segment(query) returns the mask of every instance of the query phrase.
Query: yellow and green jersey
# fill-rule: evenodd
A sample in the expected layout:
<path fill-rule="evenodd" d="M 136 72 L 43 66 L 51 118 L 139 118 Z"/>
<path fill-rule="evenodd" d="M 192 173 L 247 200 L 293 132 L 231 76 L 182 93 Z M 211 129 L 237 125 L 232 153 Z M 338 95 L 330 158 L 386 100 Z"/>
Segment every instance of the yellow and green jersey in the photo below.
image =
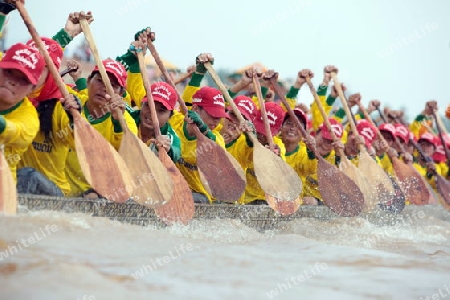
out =
<path fill-rule="evenodd" d="M 307 149 L 308 163 L 309 166 L 307 171 L 311 172 L 310 175 L 305 176 L 303 188 L 303 197 L 314 197 L 322 201 L 322 197 L 319 190 L 318 183 L 318 161 L 316 157 L 313 152 Z M 338 165 L 340 161 L 340 157 L 336 156 L 333 149 L 328 155 L 322 156 L 326 161 L 333 165 Z"/>
<path fill-rule="evenodd" d="M 259 184 L 254 170 L 253 160 L 252 159 L 246 171 L 246 175 L 247 183 L 245 191 L 245 196 L 238 201 L 241 204 L 247 204 L 256 200 L 265 200 L 265 193 Z M 273 137 L 274 144 L 280 148 L 280 157 L 286 162 L 286 156 L 285 158 L 286 151 L 285 147 L 280 138 L 276 137 Z M 253 158 L 253 151 L 251 150 L 252 156 Z M 252 149 L 254 148 L 249 148 Z"/>
<path fill-rule="evenodd" d="M 181 143 L 181 157 L 176 164 L 182 174 L 188 183 L 191 190 L 198 193 L 204 194 L 211 202 L 216 201 L 206 190 L 201 181 L 197 165 L 197 150 L 200 156 L 203 151 L 207 151 L 211 149 L 197 149 L 197 138 L 188 134 L 185 121 L 184 120 L 185 116 L 177 111 L 173 111 L 175 112 L 168 122 L 180 139 Z M 224 139 L 216 129 L 212 130 L 212 132 L 215 137 L 215 142 L 223 148 L 225 149 Z"/>
<path fill-rule="evenodd" d="M 117 150 L 118 150 L 122 141 L 123 131 L 118 120 L 113 119 L 110 113 L 108 113 L 98 119 L 94 119 L 94 118 L 89 111 L 85 104 L 82 109 L 82 116 Z M 80 194 L 91 188 L 87 182 L 81 170 L 75 150 L 76 149 L 70 149 L 66 161 L 66 175 L 71 187 L 70 196 L 75 196 Z M 136 124 L 130 113 L 126 110 L 123 115 L 129 129 L 133 134 L 137 135 L 137 129 Z"/>
<path fill-rule="evenodd" d="M 73 131 L 67 114 L 59 100 L 55 106 L 52 116 L 52 126 L 51 139 L 47 139 L 42 131 L 39 131 L 33 141 L 21 157 L 21 161 L 18 167 L 30 167 L 35 169 L 41 173 L 60 188 L 61 191 L 66 195 L 70 194 L 70 185 L 66 177 L 65 168 L 67 155 L 70 147 L 74 148 Z"/>
<path fill-rule="evenodd" d="M 0 144 L 4 144 L 4 156 L 11 170 L 14 179 L 16 179 L 16 168 L 21 156 L 27 149 L 35 137 L 39 129 L 39 119 L 35 108 L 27 98 L 25 98 L 8 110 L 0 111 Z"/>

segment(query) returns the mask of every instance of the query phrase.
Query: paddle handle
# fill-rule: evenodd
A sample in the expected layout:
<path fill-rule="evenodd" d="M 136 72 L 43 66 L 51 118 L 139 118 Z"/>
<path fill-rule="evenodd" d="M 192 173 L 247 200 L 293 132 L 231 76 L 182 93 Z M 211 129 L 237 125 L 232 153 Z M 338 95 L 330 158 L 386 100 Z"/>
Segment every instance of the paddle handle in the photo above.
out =
<path fill-rule="evenodd" d="M 151 88 L 144 60 L 144 56 L 143 52 L 138 52 L 137 55 L 138 60 L 141 74 L 146 92 L 148 103 L 150 110 L 152 121 L 155 133 L 155 137 L 157 137 L 161 135 L 161 133 L 159 125 L 159 121 L 157 116 L 156 111 L 154 100 L 152 95 Z"/>
<path fill-rule="evenodd" d="M 52 75 L 57 86 L 62 95 L 66 100 L 70 98 L 70 95 L 66 88 L 66 86 L 62 79 L 62 78 L 53 62 L 34 25 L 22 1 L 15 1 L 16 6 L 33 40 L 37 46 L 46 63 L 47 67 L 48 67 L 51 74 Z M 79 114 L 79 112 L 75 109 L 69 109 L 72 115 Z"/>
<path fill-rule="evenodd" d="M 107 92 L 112 99 L 114 97 L 115 93 L 108 76 L 105 67 L 104 67 L 97 47 L 89 24 L 86 19 L 80 18 L 80 24 L 84 33 L 85 38 L 90 47 L 91 51 L 100 73 L 102 80 L 105 85 Z M 119 115 L 119 121 L 123 129 L 125 131 L 128 127 L 125 121 L 122 112 Z M 115 108 L 118 110 L 120 108 Z"/>
<path fill-rule="evenodd" d="M 439 116 L 437 115 L 436 111 L 433 110 L 433 116 L 436 122 L 436 125 L 441 142 L 448 161 L 450 161 L 450 152 L 446 144 L 445 140 L 443 136 L 444 130 L 445 130 L 441 120 Z"/>
<path fill-rule="evenodd" d="M 175 85 L 173 81 L 169 75 L 167 70 L 164 65 L 154 45 L 150 38 L 148 39 L 147 40 L 147 45 L 151 53 L 155 60 L 155 61 L 166 80 L 166 82 L 170 84 L 174 89 L 177 93 L 177 99 L 180 106 L 181 111 L 183 115 L 187 115 L 188 109 L 186 105 L 177 90 Z"/>
<path fill-rule="evenodd" d="M 333 80 L 340 99 L 344 110 L 346 114 L 351 127 L 352 132 L 356 137 L 358 134 L 358 130 L 357 132 L 355 121 L 353 117 L 352 113 L 348 105 L 348 102 L 343 92 L 342 87 L 339 81 L 335 72 L 331 72 L 331 76 Z M 362 148 L 365 148 L 362 146 L 361 144 Z"/>
<path fill-rule="evenodd" d="M 273 138 L 271 133 L 269 121 L 267 117 L 267 112 L 265 108 L 265 102 L 262 95 L 261 91 L 261 87 L 259 82 L 257 76 L 253 76 L 253 83 L 254 89 L 256 93 L 260 107 L 262 119 L 264 124 L 266 137 L 269 144 L 270 149 L 273 153 L 274 149 L 274 145 Z"/>
<path fill-rule="evenodd" d="M 279 97 L 282 103 L 283 103 L 287 110 L 291 118 L 296 124 L 301 133 L 304 138 L 308 137 L 309 135 L 306 130 L 291 108 L 288 103 L 284 94 L 279 86 L 276 78 L 272 77 L 270 80 L 274 89 L 275 92 Z M 311 147 L 310 150 L 314 153 L 316 157 L 321 157 L 315 146 L 311 145 L 310 145 L 306 147 Z"/>
<path fill-rule="evenodd" d="M 330 122 L 328 116 L 325 111 L 318 95 L 310 79 L 310 77 L 306 77 L 306 81 L 310 90 L 319 109 L 321 113 L 325 123 L 330 133 L 333 140 L 333 141 L 337 141 L 338 139 L 334 133 Z M 344 157 L 345 155 L 342 149 L 340 148 L 338 149 L 340 157 Z"/>

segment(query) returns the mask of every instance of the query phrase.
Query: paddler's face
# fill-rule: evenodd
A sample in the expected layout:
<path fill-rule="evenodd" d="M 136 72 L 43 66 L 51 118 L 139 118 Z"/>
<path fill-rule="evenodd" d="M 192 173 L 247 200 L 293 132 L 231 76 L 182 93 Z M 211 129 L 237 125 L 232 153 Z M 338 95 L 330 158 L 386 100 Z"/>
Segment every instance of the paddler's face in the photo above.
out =
<path fill-rule="evenodd" d="M 302 137 L 301 132 L 297 125 L 297 122 L 294 120 L 289 116 L 284 122 L 281 128 L 281 137 L 284 143 L 285 142 L 292 143 L 299 143 Z"/>
<path fill-rule="evenodd" d="M 99 72 L 96 72 L 94 76 L 90 77 L 88 80 L 88 92 L 89 100 L 96 105 L 100 106 L 104 105 L 110 100 L 106 98 L 107 91 L 106 87 Z M 122 94 L 122 88 L 119 83 L 117 79 L 113 74 L 107 73 L 109 79 L 112 87 L 115 94 Z"/>
<path fill-rule="evenodd" d="M 259 133 L 257 133 L 257 138 L 259 142 L 263 145 L 267 145 L 269 144 L 265 134 Z"/>
<path fill-rule="evenodd" d="M 351 131 L 348 136 L 347 141 L 345 145 L 345 153 L 349 156 L 353 156 L 358 154 L 358 146 L 356 142 L 355 136 L 354 136 Z"/>
<path fill-rule="evenodd" d="M 198 106 L 197 105 L 195 110 L 193 107 L 193 110 L 197 112 L 202 120 L 207 125 L 210 130 L 214 130 L 219 124 L 220 123 L 222 118 L 220 118 L 214 117 L 207 112 L 204 108 Z"/>
<path fill-rule="evenodd" d="M 18 70 L 14 69 L 0 69 L 0 110 L 5 110 L 10 108 L 15 105 L 34 89 L 35 86 L 29 81 L 26 75 L 22 72 Z"/>
<path fill-rule="evenodd" d="M 322 134 L 322 131 L 321 131 L 317 134 L 316 135 L 316 143 L 317 149 L 322 156 L 325 155 L 329 154 L 333 149 L 333 141 L 329 139 L 324 138 Z"/>
<path fill-rule="evenodd" d="M 163 127 L 168 121 L 171 115 L 171 111 L 166 108 L 161 102 L 155 101 L 155 107 L 159 125 L 159 127 Z M 152 130 L 154 129 L 150 108 L 147 102 L 143 102 L 141 110 L 140 113 L 140 117 L 141 123 L 144 128 L 147 128 Z"/>
<path fill-rule="evenodd" d="M 420 140 L 419 143 L 419 145 L 422 149 L 425 155 L 426 155 L 431 157 L 434 153 L 435 152 L 435 148 L 433 144 L 426 140 Z"/>
<path fill-rule="evenodd" d="M 394 139 L 391 133 L 387 132 L 388 131 L 381 130 L 380 132 L 384 139 L 391 148 L 394 147 Z"/>
<path fill-rule="evenodd" d="M 227 114 L 230 116 L 230 119 L 223 118 L 223 126 L 221 131 L 221 135 L 224 137 L 225 143 L 228 143 L 238 138 L 241 133 L 239 129 L 239 121 L 235 114 L 231 111 Z"/>

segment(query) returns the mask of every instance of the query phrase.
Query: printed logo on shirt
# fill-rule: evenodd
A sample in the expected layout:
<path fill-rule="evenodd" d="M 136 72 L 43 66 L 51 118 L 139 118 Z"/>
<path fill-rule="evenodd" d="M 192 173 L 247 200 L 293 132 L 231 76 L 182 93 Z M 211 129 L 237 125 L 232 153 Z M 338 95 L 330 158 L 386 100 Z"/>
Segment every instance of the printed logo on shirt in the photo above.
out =
<path fill-rule="evenodd" d="M 51 153 L 52 151 L 53 146 L 49 144 L 45 143 L 32 142 L 33 148 L 37 151 L 47 153 Z"/>

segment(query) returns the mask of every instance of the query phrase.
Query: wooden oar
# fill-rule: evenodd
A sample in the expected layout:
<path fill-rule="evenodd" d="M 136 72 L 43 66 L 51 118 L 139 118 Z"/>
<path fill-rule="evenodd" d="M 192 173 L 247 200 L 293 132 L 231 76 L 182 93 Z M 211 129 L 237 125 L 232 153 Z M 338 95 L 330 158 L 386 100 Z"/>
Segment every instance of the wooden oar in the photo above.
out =
<path fill-rule="evenodd" d="M 350 162 L 342 149 L 338 149 L 338 154 L 341 160 L 339 165 L 339 169 L 343 171 L 348 177 L 354 181 L 361 191 L 364 197 L 364 211 L 368 212 L 373 209 L 372 205 L 367 206 L 366 202 L 368 198 L 371 203 L 374 196 L 373 193 L 373 189 L 368 185 L 368 181 L 362 173 L 358 170 L 354 164 Z M 318 95 L 309 77 L 307 77 L 306 80 L 311 92 L 324 120 L 324 122 L 328 129 L 334 142 L 338 141 L 338 139 L 335 135 L 328 117 L 326 114 Z M 348 119 L 351 119 L 351 116 L 348 116 Z"/>
<path fill-rule="evenodd" d="M 4 145 L 0 145 L 0 211 L 8 215 L 15 215 L 17 210 L 17 203 L 16 184 L 11 170 L 5 158 L 4 153 Z"/>
<path fill-rule="evenodd" d="M 360 145 L 360 150 L 358 166 L 359 172 L 358 177 L 360 185 L 359 185 L 365 196 L 365 211 L 370 212 L 374 210 L 380 201 L 383 202 L 390 200 L 389 194 L 393 194 L 394 190 L 390 179 L 384 171 L 368 153 L 364 145 Z M 340 83 L 335 72 L 331 72 L 331 76 L 334 82 L 351 127 L 351 129 L 356 138 L 359 135 L 353 116 L 349 108 Z"/>
<path fill-rule="evenodd" d="M 284 216 L 290 215 L 296 212 L 299 208 L 302 202 L 300 195 L 293 201 L 283 201 L 283 200 L 270 195 L 269 193 L 265 193 L 265 197 L 266 201 L 270 207 Z M 261 87 L 258 80 L 256 76 L 252 78 L 253 80 L 254 89 L 256 92 L 259 104 L 264 125 L 266 138 L 269 144 L 270 151 L 274 152 L 274 145 L 273 138 L 271 132 L 266 110 L 265 105 L 261 91 Z M 303 183 L 300 181 L 301 185 Z"/>
<path fill-rule="evenodd" d="M 234 201 L 239 199 L 244 192 L 246 184 L 245 176 L 239 164 L 226 150 L 216 143 L 205 136 L 195 126 L 195 133 L 197 140 L 197 165 L 199 170 L 205 179 L 212 196 L 218 200 L 226 202 L 234 203 Z M 148 38 L 147 45 L 157 64 L 167 81 L 176 91 L 176 88 L 158 54 L 152 41 Z M 185 116 L 188 110 L 182 98 L 177 91 L 177 93 L 180 109 Z"/>
<path fill-rule="evenodd" d="M 320 193 L 325 204 L 332 210 L 341 216 L 346 217 L 353 217 L 360 214 L 364 207 L 364 196 L 359 188 L 354 181 L 335 166 L 331 164 L 321 156 L 316 147 L 309 148 L 315 155 L 318 161 L 317 171 L 318 175 L 318 185 Z M 271 78 L 272 84 L 276 92 L 285 106 L 291 118 L 295 121 L 303 136 L 306 137 L 309 135 L 290 107 L 283 93 L 277 83 L 275 78 Z M 330 127 L 330 131 L 333 135 L 333 132 Z M 313 88 L 312 93 L 315 92 L 314 87 Z"/>
<path fill-rule="evenodd" d="M 382 190 L 379 188 L 380 203 L 382 209 L 397 213 L 401 212 L 405 206 L 405 196 L 395 178 L 388 175 L 388 177 L 392 184 L 394 191 L 389 194 L 384 194 Z M 358 103 L 359 108 L 361 112 L 363 112 L 365 119 L 374 127 L 376 135 L 378 140 L 384 141 L 384 139 L 380 132 L 378 128 L 369 115 L 362 103 Z M 396 157 L 394 160 L 398 160 Z M 400 160 L 398 163 L 402 163 Z M 376 176 L 381 176 L 380 174 Z"/>
<path fill-rule="evenodd" d="M 171 200 L 173 193 L 173 182 L 165 167 L 152 151 L 134 134 L 130 131 L 124 118 L 122 113 L 120 113 L 119 121 L 123 130 L 123 134 L 119 152 L 129 168 L 132 178 L 132 182 L 139 182 L 139 185 L 135 184 L 132 192 L 133 200 L 140 204 L 150 207 L 156 207 L 164 204 Z M 108 94 L 113 98 L 115 95 L 105 68 L 103 65 L 91 31 L 87 20 L 81 18 L 80 22 L 86 39 L 90 47 Z"/>
<path fill-rule="evenodd" d="M 156 215 L 167 224 L 171 225 L 175 223 L 181 223 L 185 225 L 193 218 L 195 207 L 192 193 L 188 184 L 181 173 L 163 147 L 158 147 L 158 154 L 159 158 L 170 174 L 174 184 L 174 189 L 172 199 L 167 203 L 155 208 Z M 152 96 L 151 89 L 144 61 L 144 56 L 142 52 L 138 52 L 137 55 L 140 69 L 147 97 L 156 138 L 161 135 L 160 127 L 153 97 Z"/>
<path fill-rule="evenodd" d="M 127 187 L 131 181 L 128 169 L 124 162 L 114 149 L 80 114 L 77 110 L 72 109 L 71 113 L 73 117 L 75 146 L 81 168 L 86 179 L 93 189 L 110 200 L 118 202 L 126 202 L 130 197 L 130 193 Z M 63 81 L 60 76 L 34 26 L 29 15 L 21 1 L 15 1 L 17 8 L 29 32 L 44 58 L 47 66 L 64 98 L 68 100 L 70 96 Z"/>
<path fill-rule="evenodd" d="M 253 164 L 257 180 L 263 190 L 268 194 L 283 201 L 293 201 L 298 198 L 302 190 L 302 183 L 296 172 L 284 161 L 274 153 L 262 145 L 258 140 L 255 134 L 249 132 L 248 134 L 253 144 Z M 212 78 L 223 94 L 226 100 L 241 123 L 245 121 L 230 95 L 214 69 L 210 63 L 205 63 L 205 66 Z"/>
<path fill-rule="evenodd" d="M 396 157 L 391 158 L 394 171 L 399 180 L 400 185 L 406 197 L 411 204 L 422 205 L 427 204 L 431 195 L 422 177 L 417 171 L 412 164 L 406 164 L 402 161 Z M 379 107 L 376 107 L 379 113 L 384 122 L 387 121 L 384 115 L 381 111 Z M 403 148 L 397 138 L 394 134 L 394 139 L 397 145 Z M 377 129 L 377 131 L 380 138 L 381 135 Z M 401 150 L 404 152 L 404 149 Z"/>

